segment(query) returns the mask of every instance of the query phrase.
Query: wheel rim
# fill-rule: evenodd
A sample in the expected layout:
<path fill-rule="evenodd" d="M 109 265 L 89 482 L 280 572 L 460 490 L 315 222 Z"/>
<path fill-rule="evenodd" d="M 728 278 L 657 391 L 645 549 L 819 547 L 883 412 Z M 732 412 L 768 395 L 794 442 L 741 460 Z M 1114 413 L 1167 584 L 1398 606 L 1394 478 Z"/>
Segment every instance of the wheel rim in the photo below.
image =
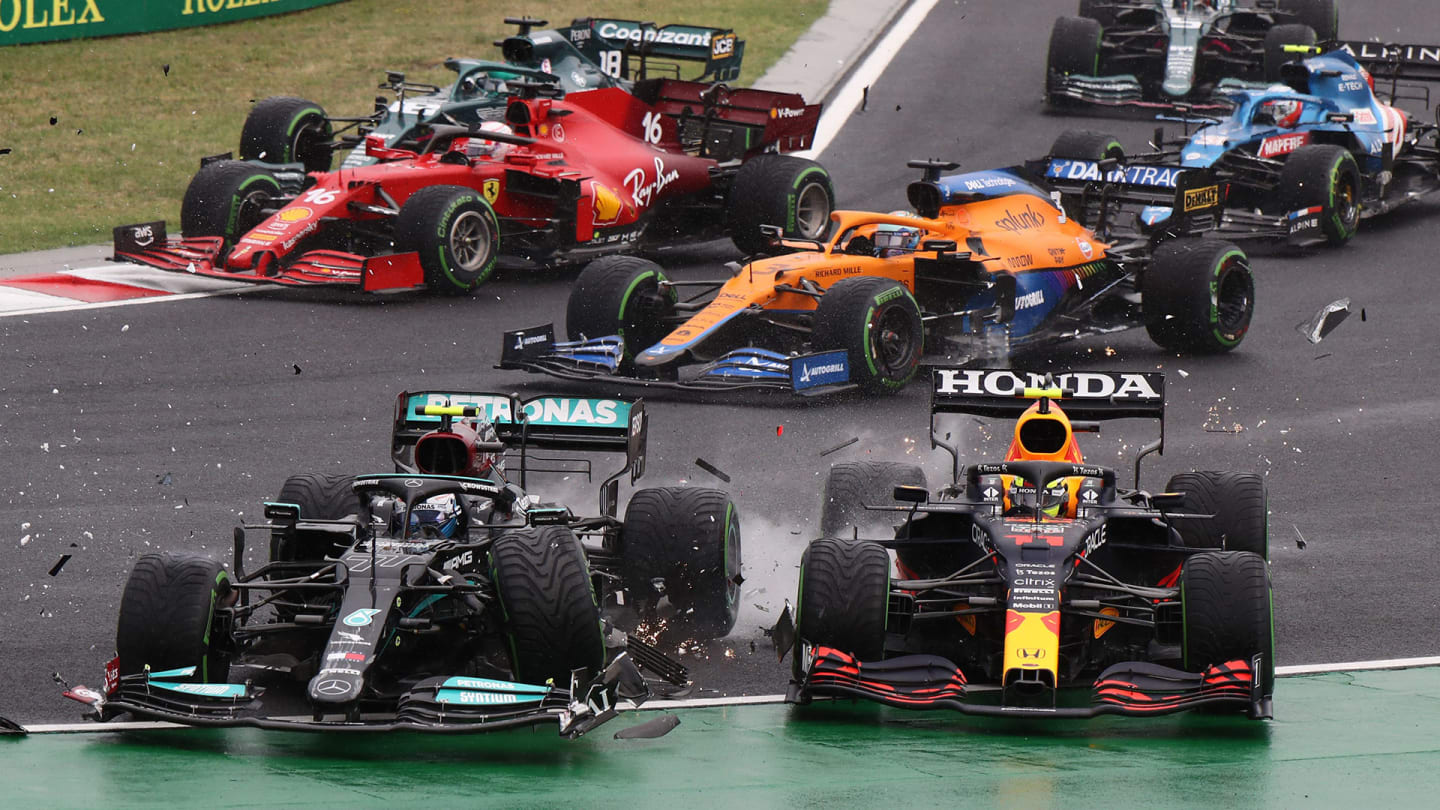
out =
<path fill-rule="evenodd" d="M 469 272 L 478 271 L 489 261 L 491 249 L 492 233 L 487 218 L 477 211 L 466 211 L 459 215 L 452 224 L 449 237 L 450 250 L 459 269 Z"/>
<path fill-rule="evenodd" d="M 1346 231 L 1352 230 L 1358 218 L 1358 207 L 1354 182 L 1348 174 L 1341 177 L 1336 193 L 1336 211 L 1340 223 Z"/>
<path fill-rule="evenodd" d="M 236 236 L 246 233 L 261 223 L 265 217 L 263 212 L 271 197 L 270 192 L 263 190 L 256 190 L 247 194 L 240 199 L 235 218 L 235 232 L 230 236 Z"/>
<path fill-rule="evenodd" d="M 1248 274 L 1237 270 L 1231 270 L 1222 277 L 1217 294 L 1217 327 L 1222 334 L 1232 336 L 1243 333 L 1248 327 L 1253 304 L 1253 283 Z"/>
<path fill-rule="evenodd" d="M 302 163 L 310 170 L 323 170 L 328 168 L 328 157 L 322 146 L 330 140 L 322 121 L 321 123 L 311 123 L 303 126 L 297 131 L 291 144 L 291 160 Z"/>
<path fill-rule="evenodd" d="M 818 238 L 828 226 L 831 209 L 829 195 L 821 183 L 809 183 L 802 190 L 797 201 L 795 219 L 799 236 L 810 239 Z"/>
<path fill-rule="evenodd" d="M 914 363 L 915 351 L 915 327 L 907 312 L 897 306 L 890 306 L 882 309 L 876 319 L 872 334 L 872 353 L 877 362 L 878 370 L 885 376 L 893 378 L 901 374 Z"/>

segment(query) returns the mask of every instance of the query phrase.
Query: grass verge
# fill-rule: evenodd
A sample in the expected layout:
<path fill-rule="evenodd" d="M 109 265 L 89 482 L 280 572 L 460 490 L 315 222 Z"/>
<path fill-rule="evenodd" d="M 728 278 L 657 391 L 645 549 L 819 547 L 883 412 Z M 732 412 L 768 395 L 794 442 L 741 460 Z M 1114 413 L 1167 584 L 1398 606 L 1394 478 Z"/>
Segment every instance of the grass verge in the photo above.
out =
<path fill-rule="evenodd" d="M 611 0 L 607 2 L 534 2 L 515 7 L 472 0 L 352 0 L 319 9 L 225 25 L 133 36 L 0 48 L 0 128 L 0 176 L 0 254 L 108 242 L 115 225 L 160 219 L 178 224 L 179 202 L 201 156 L 237 149 L 240 128 L 253 100 L 272 95 L 297 95 L 318 101 L 336 116 L 368 113 L 385 69 L 404 70 L 412 80 L 445 84 L 454 76 L 441 64 L 449 56 L 500 57 L 492 42 L 512 31 L 501 19 L 526 14 L 562 25 L 574 17 L 597 16 L 732 27 L 747 44 L 742 84 L 752 84 L 828 6 L 827 0 L 796 0 L 778 5 L 767 0 Z"/>

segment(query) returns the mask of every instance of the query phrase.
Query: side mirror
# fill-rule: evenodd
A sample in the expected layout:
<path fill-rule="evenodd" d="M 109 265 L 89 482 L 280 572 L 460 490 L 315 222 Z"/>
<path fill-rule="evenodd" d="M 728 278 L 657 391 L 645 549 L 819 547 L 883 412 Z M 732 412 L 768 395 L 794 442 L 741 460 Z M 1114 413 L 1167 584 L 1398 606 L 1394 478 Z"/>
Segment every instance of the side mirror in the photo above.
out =
<path fill-rule="evenodd" d="M 928 502 L 928 491 L 922 487 L 899 485 L 894 488 L 893 496 L 896 501 L 920 504 Z"/>
<path fill-rule="evenodd" d="M 1162 511 L 1180 508 L 1183 504 L 1185 497 L 1185 493 L 1181 492 L 1165 492 L 1152 494 L 1150 498 L 1151 505 Z"/>

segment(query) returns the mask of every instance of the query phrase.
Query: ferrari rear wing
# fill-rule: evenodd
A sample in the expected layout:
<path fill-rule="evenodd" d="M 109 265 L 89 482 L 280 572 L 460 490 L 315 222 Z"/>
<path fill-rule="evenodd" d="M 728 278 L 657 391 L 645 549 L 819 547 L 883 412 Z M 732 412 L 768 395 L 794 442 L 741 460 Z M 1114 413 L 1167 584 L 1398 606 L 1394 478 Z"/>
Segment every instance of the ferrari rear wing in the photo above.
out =
<path fill-rule="evenodd" d="M 726 85 L 670 79 L 648 79 L 634 83 L 632 94 L 666 116 L 677 120 L 681 144 L 685 149 L 722 162 L 769 150 L 772 143 L 780 153 L 801 150 L 811 147 L 822 108 L 820 104 L 808 104 L 800 94 L 732 87 Z"/>

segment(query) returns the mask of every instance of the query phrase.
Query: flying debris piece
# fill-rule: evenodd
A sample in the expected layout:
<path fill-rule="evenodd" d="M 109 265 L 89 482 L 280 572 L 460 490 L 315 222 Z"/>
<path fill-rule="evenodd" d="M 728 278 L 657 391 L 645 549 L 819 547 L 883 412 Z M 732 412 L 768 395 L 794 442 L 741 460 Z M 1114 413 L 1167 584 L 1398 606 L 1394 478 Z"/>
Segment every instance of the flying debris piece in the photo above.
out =
<path fill-rule="evenodd" d="M 171 473 L 167 472 L 157 477 L 157 485 L 164 486 L 169 486 L 173 484 L 173 478 Z"/>
<path fill-rule="evenodd" d="M 0 735 L 26 735 L 28 732 L 24 727 L 15 722 L 0 716 Z"/>
<path fill-rule="evenodd" d="M 293 370 L 295 375 L 298 375 L 302 373 L 302 371 L 298 364 L 292 364 Z"/>
<path fill-rule="evenodd" d="M 862 101 L 859 110 L 861 113 L 865 112 L 868 104 L 868 94 L 871 87 L 867 85 L 862 90 Z"/>
<path fill-rule="evenodd" d="M 1307 542 L 1296 525 L 1292 524 L 1292 526 L 1297 536 L 1296 542 L 1297 548 L 1302 550 L 1306 548 Z"/>
<path fill-rule="evenodd" d="M 1297 324 L 1296 329 L 1313 344 L 1320 342 L 1349 316 L 1350 299 L 1342 298 L 1322 307 L 1310 321 Z"/>
<path fill-rule="evenodd" d="M 822 451 L 819 455 L 823 457 L 831 454 L 851 445 L 855 444 L 859 441 L 859 437 L 853 437 L 829 449 Z"/>
<path fill-rule="evenodd" d="M 162 65 L 162 71 L 164 76 L 168 77 L 170 70 L 170 65 L 167 63 Z"/>
<path fill-rule="evenodd" d="M 1360 314 L 1362 323 L 1367 320 L 1366 310 L 1362 307 Z M 1 151 L 0 154 L 4 154 Z"/>
<path fill-rule="evenodd" d="M 678 716 L 671 714 L 664 714 L 654 719 L 616 732 L 614 736 L 615 739 L 652 739 L 661 737 L 670 732 L 680 724 Z"/>
<path fill-rule="evenodd" d="M 726 483 L 730 483 L 732 479 L 729 475 L 706 461 L 702 458 L 698 458 L 694 461 L 695 465 L 718 478 Z"/>
<path fill-rule="evenodd" d="M 770 628 L 762 628 L 765 634 L 771 638 L 773 648 L 777 655 L 777 660 L 783 660 L 784 656 L 794 645 L 796 638 L 796 630 L 789 601 L 786 599 L 781 614 L 775 625 Z"/>
<path fill-rule="evenodd" d="M 7 155 L 11 153 L 12 149 L 8 147 L 0 148 L 0 156 Z"/>
<path fill-rule="evenodd" d="M 62 555 L 52 568 L 48 572 L 51 577 L 57 576 L 64 566 L 72 557 L 72 555 L 67 553 Z"/>
<path fill-rule="evenodd" d="M 49 119 L 49 123 L 52 127 L 58 124 L 58 117 L 52 115 Z"/>

